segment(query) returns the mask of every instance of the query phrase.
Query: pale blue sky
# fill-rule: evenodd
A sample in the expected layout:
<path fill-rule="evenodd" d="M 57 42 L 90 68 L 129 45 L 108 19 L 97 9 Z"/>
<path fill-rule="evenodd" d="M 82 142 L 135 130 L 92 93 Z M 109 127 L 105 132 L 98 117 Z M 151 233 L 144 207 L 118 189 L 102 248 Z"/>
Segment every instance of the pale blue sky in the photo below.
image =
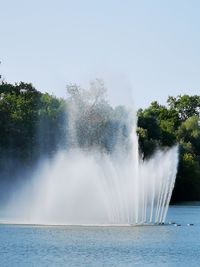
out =
<path fill-rule="evenodd" d="M 200 94 L 200 0 L 195 0 L 120 0 L 54 0 L 0 0 L 0 59 L 2 63 L 0 69 L 7 81 L 14 82 L 20 80 L 33 83 L 38 90 L 52 92 L 58 96 L 65 96 L 67 83 L 77 83 L 84 86 L 91 80 L 97 78 L 103 78 L 112 95 L 112 102 L 117 103 L 129 102 L 131 89 L 137 106 L 147 106 L 153 99 L 164 103 L 168 95 L 187 94 Z"/>

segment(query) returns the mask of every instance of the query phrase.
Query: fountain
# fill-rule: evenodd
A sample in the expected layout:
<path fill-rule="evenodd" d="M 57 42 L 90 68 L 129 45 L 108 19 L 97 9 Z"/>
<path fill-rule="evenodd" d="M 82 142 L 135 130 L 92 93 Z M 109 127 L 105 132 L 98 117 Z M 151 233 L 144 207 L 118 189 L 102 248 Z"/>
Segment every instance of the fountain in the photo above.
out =
<path fill-rule="evenodd" d="M 111 154 L 97 146 L 89 145 L 80 145 L 86 130 L 85 127 L 95 119 L 85 120 L 86 116 L 85 109 L 80 112 L 80 97 L 77 105 L 73 100 L 67 114 L 70 114 L 68 125 L 69 147 L 58 152 L 53 159 L 44 161 L 38 169 L 30 183 L 30 181 L 14 194 L 6 208 L 12 216 L 14 223 L 21 223 L 63 225 L 131 225 L 164 224 L 176 176 L 178 160 L 178 151 L 177 146 L 164 151 L 158 151 L 148 160 L 142 160 L 139 154 L 138 143 L 138 138 L 136 132 L 137 121 L 132 112 L 127 113 L 131 118 L 128 122 L 130 130 L 127 138 L 117 135 L 115 145 Z M 80 141 L 77 140 L 77 120 L 84 122 L 84 126 L 81 130 Z M 94 106 L 94 102 L 88 100 L 91 114 Z M 80 118 L 80 114 L 85 116 Z"/>

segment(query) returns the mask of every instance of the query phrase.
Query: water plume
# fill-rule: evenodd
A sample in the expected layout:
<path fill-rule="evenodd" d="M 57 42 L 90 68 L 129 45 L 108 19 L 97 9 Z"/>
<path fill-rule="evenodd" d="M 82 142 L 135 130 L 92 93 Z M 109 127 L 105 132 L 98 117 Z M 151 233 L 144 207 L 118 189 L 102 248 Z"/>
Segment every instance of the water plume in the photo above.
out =
<path fill-rule="evenodd" d="M 93 84 L 92 91 L 85 91 L 73 86 L 69 88 L 70 97 L 68 104 L 68 130 L 67 139 L 68 147 L 59 152 L 53 159 L 44 161 L 31 180 L 13 196 L 5 209 L 9 218 L 15 222 L 20 223 L 49 224 L 63 224 L 78 225 L 82 224 L 111 225 L 161 224 L 165 222 L 167 212 L 173 189 L 176 176 L 178 160 L 178 151 L 177 147 L 162 151 L 158 151 L 148 160 L 143 160 L 139 154 L 138 139 L 136 131 L 137 125 L 137 119 L 133 112 L 110 108 L 107 104 L 103 96 L 105 92 L 101 84 L 96 89 Z"/>

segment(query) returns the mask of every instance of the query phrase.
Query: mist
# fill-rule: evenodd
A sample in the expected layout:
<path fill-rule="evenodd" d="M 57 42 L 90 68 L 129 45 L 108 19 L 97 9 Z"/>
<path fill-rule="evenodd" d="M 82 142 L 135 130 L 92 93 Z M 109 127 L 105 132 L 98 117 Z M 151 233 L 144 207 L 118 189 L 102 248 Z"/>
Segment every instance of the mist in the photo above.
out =
<path fill-rule="evenodd" d="M 137 118 L 134 110 L 123 106 L 112 107 L 108 102 L 106 90 L 104 84 L 100 79 L 92 82 L 88 91 L 75 85 L 68 86 L 68 98 L 66 108 L 66 126 L 66 143 L 62 146 L 50 157 L 41 157 L 35 168 L 30 173 L 28 178 L 21 180 L 11 194 L 3 208 L 4 221 L 18 223 L 41 224 L 113 224 L 127 224 L 164 223 L 166 216 L 176 176 L 178 160 L 178 147 L 163 151 L 158 151 L 148 160 L 143 160 L 139 152 L 139 146 L 137 132 Z"/>

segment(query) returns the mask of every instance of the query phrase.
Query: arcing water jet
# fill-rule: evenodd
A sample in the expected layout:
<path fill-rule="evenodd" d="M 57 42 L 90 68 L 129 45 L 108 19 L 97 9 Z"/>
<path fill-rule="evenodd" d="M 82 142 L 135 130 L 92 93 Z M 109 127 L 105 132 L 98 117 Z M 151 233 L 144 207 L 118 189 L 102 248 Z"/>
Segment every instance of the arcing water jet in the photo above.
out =
<path fill-rule="evenodd" d="M 102 87 L 93 88 L 94 95 L 87 91 L 81 91 L 76 87 L 71 87 L 69 91 L 71 95 L 68 104 L 68 132 L 67 139 L 68 147 L 56 155 L 53 160 L 45 162 L 36 172 L 31 181 L 18 192 L 9 202 L 6 208 L 7 216 L 17 223 L 52 224 L 62 224 L 79 225 L 84 224 L 109 225 L 163 224 L 165 220 L 175 181 L 178 161 L 178 151 L 177 146 L 165 151 L 158 151 L 148 160 L 142 160 L 139 155 L 138 142 L 136 131 L 137 122 L 132 112 L 121 112 L 119 107 L 117 111 L 109 107 L 102 96 L 104 92 Z"/>

